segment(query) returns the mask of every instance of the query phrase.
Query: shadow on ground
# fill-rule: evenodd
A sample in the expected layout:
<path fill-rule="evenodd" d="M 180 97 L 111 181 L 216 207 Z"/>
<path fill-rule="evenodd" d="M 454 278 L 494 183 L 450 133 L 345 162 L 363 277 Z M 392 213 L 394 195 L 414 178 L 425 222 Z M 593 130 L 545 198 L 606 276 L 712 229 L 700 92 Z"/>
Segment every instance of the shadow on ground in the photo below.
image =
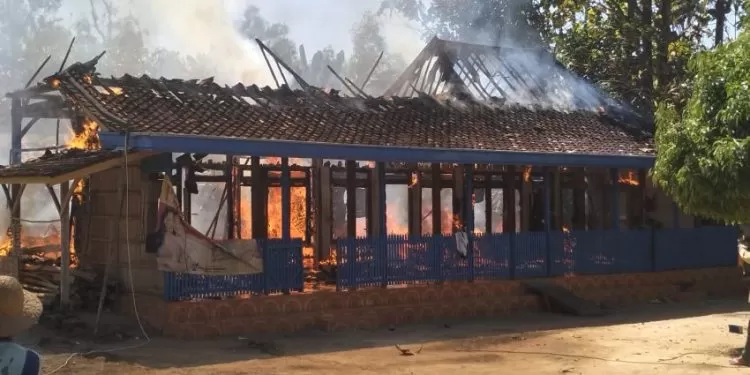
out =
<path fill-rule="evenodd" d="M 469 340 L 474 344 L 482 340 L 497 344 L 542 337 L 555 330 L 575 328 L 640 323 L 718 314 L 736 315 L 738 324 L 745 325 L 747 304 L 743 299 L 676 303 L 648 304 L 615 311 L 609 315 L 601 317 L 578 317 L 547 313 L 529 313 L 508 317 L 462 321 L 440 321 L 430 324 L 400 326 L 371 331 L 363 331 L 343 333 L 306 332 L 288 336 L 270 336 L 241 338 L 235 337 L 204 341 L 180 341 L 156 336 L 145 345 L 133 349 L 91 354 L 86 357 L 100 357 L 105 361 L 125 362 L 153 369 L 194 367 L 222 363 L 324 353 L 335 353 L 368 348 L 394 347 L 394 355 L 398 355 L 395 344 L 415 352 L 422 345 L 440 341 L 455 342 L 458 347 Z M 100 329 L 101 338 L 96 339 L 90 334 L 72 337 L 67 333 L 42 325 L 18 340 L 38 349 L 46 356 L 100 350 L 143 344 L 145 339 L 135 339 L 138 335 L 131 318 L 127 318 L 128 324 L 123 323 L 123 317 L 107 316 Z"/>

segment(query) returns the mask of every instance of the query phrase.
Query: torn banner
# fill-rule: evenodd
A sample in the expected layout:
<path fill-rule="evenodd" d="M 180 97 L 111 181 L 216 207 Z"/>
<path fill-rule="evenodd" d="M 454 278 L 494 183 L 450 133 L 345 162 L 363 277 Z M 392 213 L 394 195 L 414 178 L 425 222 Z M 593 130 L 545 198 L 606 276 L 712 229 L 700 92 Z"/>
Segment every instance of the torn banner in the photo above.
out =
<path fill-rule="evenodd" d="M 168 179 L 164 179 L 158 204 L 157 228 L 155 232 L 149 235 L 147 248 L 157 253 L 157 266 L 160 271 L 213 275 L 240 275 L 263 273 L 262 253 L 256 240 L 234 240 L 218 242 L 206 236 L 188 224 L 185 220 L 172 186 Z"/>

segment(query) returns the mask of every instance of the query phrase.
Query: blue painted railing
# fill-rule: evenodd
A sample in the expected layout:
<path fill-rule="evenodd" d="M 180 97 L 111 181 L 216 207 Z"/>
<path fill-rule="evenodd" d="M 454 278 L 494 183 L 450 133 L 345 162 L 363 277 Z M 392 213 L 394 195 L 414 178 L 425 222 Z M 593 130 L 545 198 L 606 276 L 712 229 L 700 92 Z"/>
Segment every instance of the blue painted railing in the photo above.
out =
<path fill-rule="evenodd" d="M 393 236 L 382 238 L 359 238 L 338 240 L 337 253 L 337 285 L 339 289 L 431 282 L 484 279 L 517 279 L 559 276 L 567 274 L 602 274 L 643 272 L 706 267 L 732 266 L 736 264 L 737 232 L 733 227 L 705 227 L 692 229 L 574 231 L 570 232 L 526 232 L 510 234 L 472 235 L 469 242 L 472 250 L 464 257 L 458 253 L 454 235 L 441 235 L 421 237 Z"/>
<path fill-rule="evenodd" d="M 180 273 L 164 272 L 164 298 L 169 301 L 175 301 L 196 298 L 207 298 L 247 294 L 260 294 L 287 293 L 291 291 L 302 291 L 304 286 L 303 267 L 302 242 L 298 240 L 287 241 L 277 240 L 258 241 L 263 255 L 263 273 L 248 275 L 201 275 Z"/>

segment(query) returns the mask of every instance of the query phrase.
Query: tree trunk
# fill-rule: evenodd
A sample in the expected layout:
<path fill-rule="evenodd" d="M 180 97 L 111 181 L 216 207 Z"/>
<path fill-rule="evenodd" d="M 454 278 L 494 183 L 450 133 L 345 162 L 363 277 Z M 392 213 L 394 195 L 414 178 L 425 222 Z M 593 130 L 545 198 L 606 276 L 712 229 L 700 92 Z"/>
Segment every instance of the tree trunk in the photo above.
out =
<path fill-rule="evenodd" d="M 653 62 L 652 31 L 653 27 L 652 20 L 653 19 L 652 0 L 642 0 L 642 13 L 641 28 L 642 32 L 641 36 L 642 50 L 640 57 L 640 65 L 642 70 L 641 79 L 641 85 L 642 95 L 644 102 L 644 107 L 648 112 L 653 112 L 653 83 L 654 79 L 653 68 Z"/>
<path fill-rule="evenodd" d="M 714 16 L 716 21 L 715 42 L 715 46 L 719 46 L 723 43 L 724 37 L 725 24 L 727 11 L 729 7 L 728 0 L 717 0 L 715 6 L 715 14 Z"/>
<path fill-rule="evenodd" d="M 668 65 L 668 51 L 672 38 L 671 28 L 672 22 L 672 0 L 660 0 L 659 11 L 660 20 L 659 25 L 659 37 L 656 41 L 657 44 L 656 59 L 658 90 L 662 96 L 669 90 L 669 84 L 672 80 Z"/>
<path fill-rule="evenodd" d="M 638 56 L 640 56 L 640 52 L 639 45 L 640 45 L 639 36 L 637 25 L 640 24 L 640 20 L 637 15 L 638 5 L 637 0 L 627 0 L 627 14 L 628 16 L 626 34 L 627 43 L 625 44 L 630 48 L 624 54 L 627 61 L 628 79 L 635 80 L 635 77 L 638 77 L 639 67 Z M 628 95 L 630 100 L 640 102 L 640 90 L 635 90 L 634 86 L 633 94 Z"/>

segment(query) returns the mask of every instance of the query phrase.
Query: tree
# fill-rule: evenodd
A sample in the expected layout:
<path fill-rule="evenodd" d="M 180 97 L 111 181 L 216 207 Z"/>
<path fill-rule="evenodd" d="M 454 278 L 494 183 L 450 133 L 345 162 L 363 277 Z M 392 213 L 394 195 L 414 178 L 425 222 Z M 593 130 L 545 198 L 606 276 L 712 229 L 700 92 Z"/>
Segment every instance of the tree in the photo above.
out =
<path fill-rule="evenodd" d="M 652 173 L 654 181 L 688 213 L 726 222 L 750 222 L 750 126 L 750 32 L 746 26 L 736 39 L 709 51 L 699 53 L 690 60 L 689 71 L 694 77 L 690 90 L 691 94 L 685 104 L 665 102 L 660 105 L 657 114 L 657 130 L 655 139 L 658 153 L 655 166 Z"/>
<path fill-rule="evenodd" d="M 348 77 L 360 87 L 364 84 L 365 80 L 382 52 L 383 55 L 366 86 L 364 91 L 378 95 L 382 94 L 403 70 L 406 65 L 402 57 L 388 53 L 387 43 L 382 35 L 380 21 L 376 15 L 370 12 L 366 12 L 359 23 L 352 29 L 352 36 L 353 52 L 346 70 Z"/>

